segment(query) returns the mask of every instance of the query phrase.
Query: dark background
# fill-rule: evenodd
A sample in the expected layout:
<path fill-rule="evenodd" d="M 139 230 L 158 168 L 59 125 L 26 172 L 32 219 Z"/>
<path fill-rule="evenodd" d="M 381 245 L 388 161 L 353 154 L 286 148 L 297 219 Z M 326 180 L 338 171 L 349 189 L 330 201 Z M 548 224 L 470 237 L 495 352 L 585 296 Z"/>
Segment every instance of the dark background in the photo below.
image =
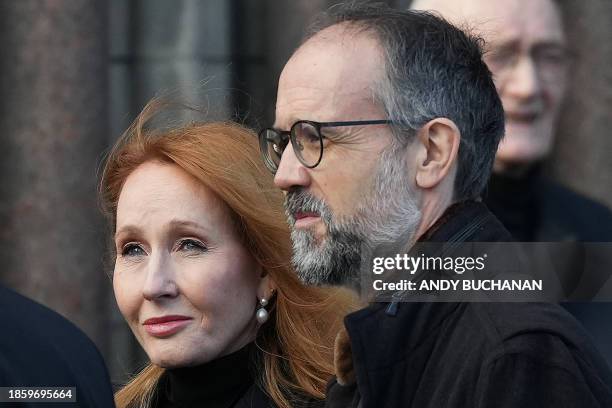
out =
<path fill-rule="evenodd" d="M 302 33 L 315 14 L 336 2 L 319 0 L 106 0 L 1 0 L 0 5 L 0 183 L 0 282 L 60 312 L 80 326 L 96 343 L 107 360 L 114 381 L 121 381 L 143 362 L 143 354 L 117 310 L 108 273 L 111 268 L 105 253 L 106 229 L 95 202 L 99 167 L 104 153 L 150 98 L 164 91 L 185 90 L 193 102 L 206 108 L 208 119 L 238 118 L 255 127 L 272 124 L 277 80 L 281 68 L 301 39 Z M 546 170 L 563 184 L 612 206 L 612 23 L 612 0 L 567 1 L 562 1 L 573 60 L 568 99 L 560 120 L 556 148 Z M 407 8 L 410 0 L 386 1 L 394 7 Z"/>

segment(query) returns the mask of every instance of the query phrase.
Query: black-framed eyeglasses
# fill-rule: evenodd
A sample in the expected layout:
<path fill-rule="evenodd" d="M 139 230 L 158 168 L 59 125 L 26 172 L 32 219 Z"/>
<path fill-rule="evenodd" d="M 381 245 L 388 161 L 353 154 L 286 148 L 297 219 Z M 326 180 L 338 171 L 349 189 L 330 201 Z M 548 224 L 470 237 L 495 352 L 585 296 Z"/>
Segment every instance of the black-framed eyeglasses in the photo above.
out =
<path fill-rule="evenodd" d="M 318 122 L 306 120 L 299 120 L 292 125 L 290 131 L 285 131 L 268 128 L 263 129 L 259 133 L 259 141 L 262 157 L 268 169 L 274 174 L 277 170 L 284 151 L 290 141 L 297 158 L 306 168 L 315 168 L 321 161 L 323 153 L 323 139 L 326 137 L 321 134 L 321 128 L 326 127 L 337 127 L 371 125 L 388 124 L 392 124 L 391 120 L 340 121 L 338 122 Z"/>

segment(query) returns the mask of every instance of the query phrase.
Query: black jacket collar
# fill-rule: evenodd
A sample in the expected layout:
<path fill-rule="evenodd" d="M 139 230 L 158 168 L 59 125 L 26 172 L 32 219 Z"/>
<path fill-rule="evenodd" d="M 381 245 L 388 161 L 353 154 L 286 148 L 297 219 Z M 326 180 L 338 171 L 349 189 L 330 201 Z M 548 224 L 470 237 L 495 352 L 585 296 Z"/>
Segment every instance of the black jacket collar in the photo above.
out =
<path fill-rule="evenodd" d="M 375 303 L 366 308 L 351 314 L 345 318 L 345 325 L 349 334 L 354 366 L 358 387 L 364 406 L 368 406 L 366 401 L 380 400 L 381 396 L 376 395 L 380 382 L 384 380 L 384 375 L 377 375 L 408 356 L 424 340 L 451 314 L 466 305 L 458 303 L 397 303 L 390 314 L 390 303 Z M 503 226 L 481 202 L 467 201 L 450 206 L 440 219 L 423 235 L 419 241 L 440 242 L 489 242 L 512 241 L 512 237 Z"/>

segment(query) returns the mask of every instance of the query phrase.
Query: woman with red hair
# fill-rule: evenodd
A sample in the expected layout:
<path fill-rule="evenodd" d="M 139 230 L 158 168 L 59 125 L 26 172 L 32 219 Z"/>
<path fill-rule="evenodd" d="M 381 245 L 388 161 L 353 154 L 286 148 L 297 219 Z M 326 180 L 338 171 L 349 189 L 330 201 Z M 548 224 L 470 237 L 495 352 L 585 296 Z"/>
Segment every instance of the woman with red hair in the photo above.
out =
<path fill-rule="evenodd" d="M 196 123 L 164 131 L 146 129 L 147 122 L 160 113 L 159 102 L 149 104 L 116 144 L 107 159 L 100 186 L 101 203 L 111 227 L 115 257 L 113 284 L 119 309 L 150 359 L 150 364 L 116 394 L 117 407 L 164 407 L 205 406 L 209 407 L 270 406 L 289 407 L 323 400 L 326 383 L 333 374 L 333 340 L 341 325 L 342 317 L 352 306 L 352 298 L 344 291 L 303 286 L 290 267 L 291 243 L 282 205 L 282 195 L 273 185 L 271 176 L 259 158 L 257 137 L 250 130 L 233 123 Z"/>

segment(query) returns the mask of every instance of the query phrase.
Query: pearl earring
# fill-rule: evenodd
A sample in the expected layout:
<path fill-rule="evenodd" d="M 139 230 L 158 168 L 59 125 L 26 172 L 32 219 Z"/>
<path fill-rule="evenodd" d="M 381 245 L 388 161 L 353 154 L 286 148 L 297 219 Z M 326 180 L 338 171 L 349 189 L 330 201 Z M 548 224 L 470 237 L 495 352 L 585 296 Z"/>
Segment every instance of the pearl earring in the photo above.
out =
<path fill-rule="evenodd" d="M 259 324 L 263 324 L 268 320 L 269 316 L 269 314 L 265 307 L 268 303 L 267 299 L 263 298 L 259 301 L 259 303 L 261 307 L 257 310 L 256 315 L 256 320 L 257 320 Z"/>

